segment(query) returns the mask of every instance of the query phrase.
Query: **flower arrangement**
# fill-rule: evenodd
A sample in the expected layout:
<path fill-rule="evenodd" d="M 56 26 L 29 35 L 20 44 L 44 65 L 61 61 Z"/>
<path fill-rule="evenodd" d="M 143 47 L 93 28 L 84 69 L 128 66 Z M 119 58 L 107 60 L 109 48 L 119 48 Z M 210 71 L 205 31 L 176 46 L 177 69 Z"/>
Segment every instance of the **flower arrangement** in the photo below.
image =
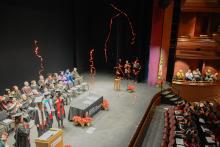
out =
<path fill-rule="evenodd" d="M 73 116 L 73 118 L 72 119 L 74 124 L 77 125 L 78 125 L 81 119 L 81 117 L 79 116 Z"/>
<path fill-rule="evenodd" d="M 128 85 L 127 89 L 129 93 L 130 92 L 134 92 L 136 87 L 133 85 Z"/>
<path fill-rule="evenodd" d="M 81 118 L 83 119 L 85 124 L 88 126 L 90 126 L 93 119 L 90 117 L 84 117 L 86 118 Z"/>
<path fill-rule="evenodd" d="M 108 100 L 104 99 L 102 105 L 103 110 L 109 110 L 109 104 Z"/>
<path fill-rule="evenodd" d="M 77 126 L 78 126 L 78 125 L 82 127 L 86 126 L 90 126 L 92 121 L 92 118 L 91 117 L 87 117 L 83 118 L 79 116 L 74 116 L 72 119 L 74 124 Z"/>

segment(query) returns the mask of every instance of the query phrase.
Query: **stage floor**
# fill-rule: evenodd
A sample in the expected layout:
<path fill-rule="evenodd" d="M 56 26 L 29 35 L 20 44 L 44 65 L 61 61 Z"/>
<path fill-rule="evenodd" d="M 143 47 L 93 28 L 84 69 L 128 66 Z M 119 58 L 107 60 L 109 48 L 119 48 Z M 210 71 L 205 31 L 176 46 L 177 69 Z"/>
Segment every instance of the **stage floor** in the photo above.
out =
<path fill-rule="evenodd" d="M 136 91 L 133 93 L 128 93 L 126 90 L 127 82 L 126 80 L 122 80 L 121 91 L 113 91 L 114 77 L 108 74 L 97 74 L 95 78 L 95 83 L 91 91 L 98 94 L 102 96 L 110 102 L 110 107 L 109 111 L 100 111 L 94 116 L 94 120 L 91 127 L 87 127 L 83 128 L 74 126 L 72 122 L 69 122 L 67 116 L 64 122 L 64 144 L 69 144 L 73 147 L 127 147 L 130 140 L 133 135 L 136 128 L 148 106 L 153 96 L 161 89 L 153 87 L 149 87 L 146 83 L 138 83 Z M 35 143 L 33 139 L 37 137 L 37 131 L 35 125 L 31 130 L 31 146 L 35 147 Z M 14 142 L 14 134 L 11 134 L 9 138 L 9 144 L 11 147 Z M 57 127 L 57 122 L 54 116 L 54 122 L 53 127 Z M 66 106 L 65 109 L 68 117 L 69 107 L 70 106 Z M 85 79 L 88 79 L 88 76 L 84 75 Z M 77 97 L 72 100 L 77 99 Z"/>

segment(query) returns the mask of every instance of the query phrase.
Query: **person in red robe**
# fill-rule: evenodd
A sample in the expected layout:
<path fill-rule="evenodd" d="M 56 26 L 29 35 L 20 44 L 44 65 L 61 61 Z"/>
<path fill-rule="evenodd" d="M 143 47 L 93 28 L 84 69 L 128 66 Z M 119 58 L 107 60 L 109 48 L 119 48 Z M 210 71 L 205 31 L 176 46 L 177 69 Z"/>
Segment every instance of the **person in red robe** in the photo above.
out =
<path fill-rule="evenodd" d="M 55 113 L 56 118 L 58 123 L 58 127 L 60 128 L 64 128 L 63 121 L 63 120 L 65 117 L 64 101 L 64 98 L 63 100 L 62 95 L 60 91 L 55 91 L 57 92 L 56 94 L 56 98 L 54 103 Z"/>
<path fill-rule="evenodd" d="M 115 68 L 116 72 L 116 78 L 121 79 L 123 79 L 124 75 L 123 68 L 122 60 L 120 59 L 119 58 L 118 62 L 114 68 Z"/>

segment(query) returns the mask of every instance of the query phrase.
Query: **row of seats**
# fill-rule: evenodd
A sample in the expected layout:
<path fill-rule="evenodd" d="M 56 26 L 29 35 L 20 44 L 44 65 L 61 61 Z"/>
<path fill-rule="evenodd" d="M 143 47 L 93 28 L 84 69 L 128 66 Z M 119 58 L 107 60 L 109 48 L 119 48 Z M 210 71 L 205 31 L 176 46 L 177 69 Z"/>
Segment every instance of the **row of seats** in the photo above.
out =
<path fill-rule="evenodd" d="M 178 104 L 175 106 L 170 106 L 164 114 L 164 126 L 161 147 L 184 146 L 191 146 L 195 147 L 204 146 L 211 146 L 216 147 L 220 146 L 220 119 L 219 114 L 215 113 L 218 111 L 215 109 L 220 107 L 215 107 L 216 104 L 211 103 L 207 102 L 198 102 L 192 103 L 184 102 L 180 104 Z"/>

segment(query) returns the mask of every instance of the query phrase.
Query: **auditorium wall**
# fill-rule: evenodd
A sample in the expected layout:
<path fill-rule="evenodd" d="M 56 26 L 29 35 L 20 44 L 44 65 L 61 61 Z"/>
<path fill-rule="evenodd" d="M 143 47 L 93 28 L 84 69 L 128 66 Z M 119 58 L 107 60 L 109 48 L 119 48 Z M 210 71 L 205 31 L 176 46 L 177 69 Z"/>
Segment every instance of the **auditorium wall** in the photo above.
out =
<path fill-rule="evenodd" d="M 173 11 L 173 1 L 170 1 L 167 6 L 162 6 L 160 0 L 155 0 L 153 4 L 152 24 L 151 33 L 150 52 L 148 69 L 149 67 L 148 74 L 148 83 L 149 85 L 153 85 L 157 84 L 158 80 L 158 71 L 161 75 L 161 79 L 166 82 L 166 77 L 168 64 L 168 60 L 170 44 L 170 37 L 172 21 Z M 162 52 L 162 69 L 163 70 L 159 71 L 159 65 L 161 54 Z"/>

